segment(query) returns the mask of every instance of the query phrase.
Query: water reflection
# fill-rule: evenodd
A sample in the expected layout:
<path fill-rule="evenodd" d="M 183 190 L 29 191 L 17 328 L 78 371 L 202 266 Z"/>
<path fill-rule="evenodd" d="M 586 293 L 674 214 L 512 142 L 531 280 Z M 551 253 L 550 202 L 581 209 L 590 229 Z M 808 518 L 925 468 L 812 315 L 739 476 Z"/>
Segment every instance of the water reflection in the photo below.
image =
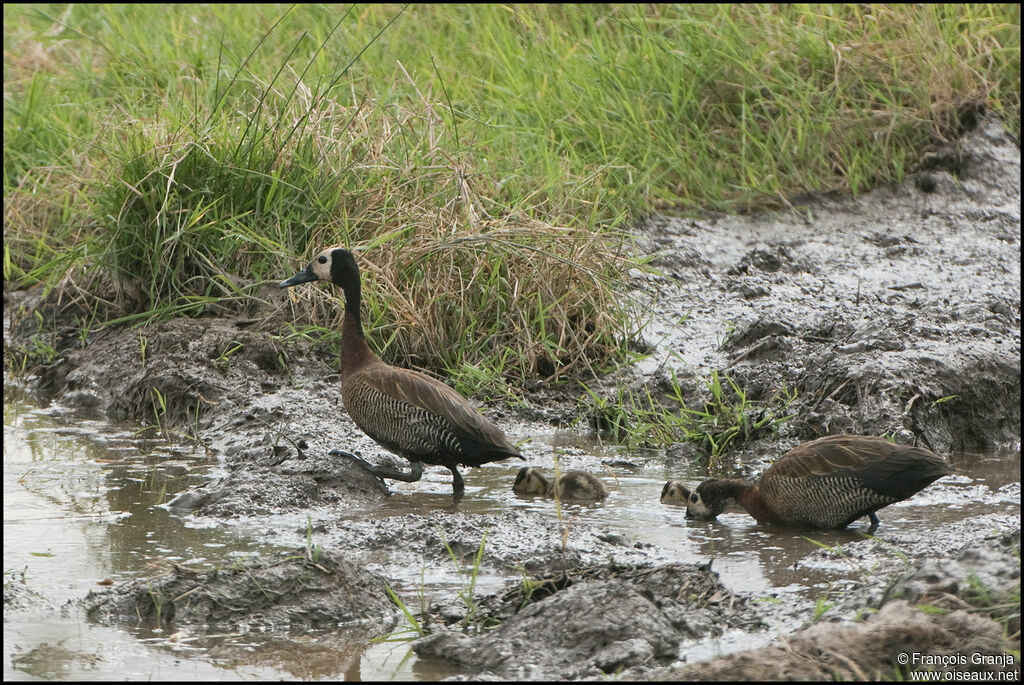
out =
<path fill-rule="evenodd" d="M 72 604 L 55 616 L 51 607 L 84 597 L 90 590 L 139 575 L 153 574 L 153 566 L 173 560 L 199 566 L 213 566 L 233 554 L 251 554 L 262 548 L 228 530 L 190 527 L 158 506 L 176 492 L 205 480 L 216 460 L 186 448 L 173 447 L 161 441 L 135 439 L 132 435 L 111 433 L 109 425 L 77 419 L 70 425 L 53 418 L 62 412 L 35 408 L 21 397 L 7 395 L 4 406 L 4 460 L 5 678 L 18 673 L 46 679 L 152 677 L 156 671 L 190 678 L 205 668 L 155 659 L 145 640 L 151 637 L 161 649 L 181 650 L 186 645 L 169 643 L 166 636 L 155 637 L 141 624 L 133 635 L 89 623 Z M 236 664 L 252 664 L 251 649 L 239 649 Z M 279 677 L 277 670 L 262 674 Z M 206 672 L 204 677 L 224 677 Z"/>
<path fill-rule="evenodd" d="M 237 634 L 198 641 L 202 648 L 202 654 L 196 654 L 230 671 L 257 666 L 276 673 L 278 678 L 287 677 L 303 680 L 340 679 L 347 681 L 360 681 L 360 662 L 372 635 L 364 629 L 332 629 L 274 636 L 245 639 Z"/>

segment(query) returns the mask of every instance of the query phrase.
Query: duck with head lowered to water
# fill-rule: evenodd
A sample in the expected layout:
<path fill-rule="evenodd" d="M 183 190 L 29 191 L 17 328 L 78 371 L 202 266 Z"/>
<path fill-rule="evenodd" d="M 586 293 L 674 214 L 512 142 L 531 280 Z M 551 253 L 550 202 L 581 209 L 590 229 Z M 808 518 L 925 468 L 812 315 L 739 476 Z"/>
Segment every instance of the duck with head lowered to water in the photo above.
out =
<path fill-rule="evenodd" d="M 843 528 L 860 517 L 868 516 L 872 530 L 879 525 L 876 510 L 910 497 L 937 479 L 953 472 L 946 460 L 925 448 L 894 444 L 878 436 L 834 435 L 820 438 L 797 446 L 775 461 L 761 476 L 756 484 L 741 479 L 708 479 L 691 490 L 678 481 L 668 481 L 661 492 L 662 503 L 687 503 L 687 518 L 715 518 L 731 501 L 738 503 L 759 522 L 818 528 Z"/>
<path fill-rule="evenodd" d="M 359 268 L 351 251 L 337 247 L 324 249 L 301 272 L 279 284 L 282 289 L 318 280 L 330 282 L 342 289 L 346 299 L 341 348 L 342 394 L 343 403 L 355 424 L 381 446 L 412 463 L 409 473 L 373 465 L 344 450 L 331 450 L 330 455 L 349 457 L 377 477 L 412 482 L 421 479 L 423 464 L 444 466 L 452 472 L 454 497 L 460 498 L 464 491 L 464 482 L 457 466 L 475 466 L 512 457 L 523 458 L 502 432 L 455 390 L 423 373 L 386 364 L 374 354 L 367 343 L 360 320 L 361 292 Z"/>

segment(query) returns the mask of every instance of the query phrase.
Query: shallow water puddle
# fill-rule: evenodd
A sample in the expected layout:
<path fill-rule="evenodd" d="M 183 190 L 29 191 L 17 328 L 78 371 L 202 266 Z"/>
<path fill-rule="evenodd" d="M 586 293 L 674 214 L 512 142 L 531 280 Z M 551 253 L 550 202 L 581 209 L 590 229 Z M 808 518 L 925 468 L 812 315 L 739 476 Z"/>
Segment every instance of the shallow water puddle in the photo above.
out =
<path fill-rule="evenodd" d="M 4 426 L 4 679 L 148 679 L 223 678 L 225 671 L 204 659 L 181 658 L 176 652 L 188 650 L 186 643 L 169 650 L 151 649 L 153 641 L 167 643 L 168 636 L 135 636 L 88 622 L 80 612 L 64 604 L 108 583 L 153 573 L 168 559 L 197 566 L 219 565 L 234 554 L 248 554 L 258 548 L 231 532 L 188 527 L 184 521 L 155 506 L 177 491 L 205 479 L 216 460 L 168 448 L 165 442 L 138 440 L 127 433 L 111 435 L 109 424 L 78 420 L 69 426 L 20 399 L 11 399 L 5 385 Z M 251 677 L 274 677 L 278 671 L 246 665 L 236 674 Z"/>
<path fill-rule="evenodd" d="M 839 531 L 801 531 L 760 527 L 737 507 L 711 522 L 685 519 L 685 507 L 662 505 L 659 500 L 664 481 L 676 477 L 694 484 L 709 476 L 706 467 L 679 461 L 666 466 L 664 454 L 648 450 L 631 451 L 566 434 L 533 435 L 535 444 L 558 446 L 570 442 L 612 466 L 610 473 L 596 466 L 586 469 L 605 480 L 612 494 L 601 504 L 562 505 L 561 522 L 570 527 L 576 518 L 636 542 L 659 546 L 670 560 L 711 564 L 725 586 L 767 604 L 785 601 L 790 610 L 765 617 L 772 629 L 757 634 L 734 630 L 683 648 L 690 663 L 739 650 L 764 646 L 781 630 L 795 630 L 806 624 L 809 608 L 835 600 L 845 587 L 878 571 L 883 562 L 901 568 L 907 565 L 898 543 L 887 546 L 879 558 L 808 560 L 808 556 L 820 550 L 866 539 L 869 523 L 867 518 Z M 956 454 L 950 459 L 960 475 L 947 477 L 909 500 L 879 511 L 881 526 L 874 532 L 880 540 L 913 538 L 920 541 L 949 534 L 943 529 L 953 522 L 998 512 L 1019 513 L 1020 452 L 1018 447 L 1002 455 Z M 509 460 L 466 470 L 466 495 L 456 508 L 480 514 L 497 514 L 514 507 L 560 516 L 552 499 L 517 497 L 510 489 L 522 462 Z M 418 483 L 389 483 L 393 496 L 378 510 L 353 515 L 385 517 L 453 509 L 448 471 L 430 466 Z M 412 679 L 442 678 L 454 674 L 441 664 L 418 661 L 407 645 L 371 645 L 364 656 L 364 677 Z M 408 599 L 424 587 L 428 602 L 453 596 L 466 582 L 454 572 L 447 577 L 417 567 L 404 576 L 394 567 L 388 570 Z M 480 594 L 499 588 L 510 578 L 481 572 L 476 583 Z M 543 470 L 551 476 L 552 463 L 542 463 Z"/>
<path fill-rule="evenodd" d="M 288 634 L 171 635 L 148 629 L 122 630 L 95 625 L 65 602 L 82 597 L 102 583 L 155 574 L 171 560 L 194 567 L 221 566 L 249 554 L 267 554 L 267 547 L 246 538 L 241 528 L 198 527 L 158 506 L 179 491 L 207 479 L 216 470 L 217 458 L 158 440 L 140 440 L 129 433 L 111 434 L 110 424 L 64 416 L 60 408 L 41 410 L 9 393 L 5 398 L 4 457 L 4 571 L 5 593 L 4 676 L 10 679 L 177 679 L 317 678 L 431 680 L 459 673 L 442 664 L 417 660 L 407 642 L 366 643 L 364 634 L 340 629 Z M 710 562 L 728 588 L 769 603 L 784 598 L 811 605 L 865 572 L 865 560 L 808 561 L 817 548 L 863 539 L 867 521 L 841 531 L 800 532 L 762 528 L 740 512 L 728 512 L 712 523 L 685 520 L 683 508 L 659 504 L 660 489 L 669 477 L 696 483 L 707 473 L 685 462 L 666 462 L 664 454 L 579 441 L 579 437 L 553 433 L 534 439 L 553 447 L 570 440 L 611 465 L 611 472 L 588 468 L 607 482 L 613 494 L 601 505 L 565 505 L 560 515 L 571 531 L 576 520 L 661 549 L 666 560 Z M 997 512 L 1019 512 L 1019 449 L 1009 456 L 956 455 L 952 460 L 962 475 L 947 478 L 912 499 L 881 511 L 882 539 L 927 538 L 949 523 Z M 460 511 L 492 515 L 517 507 L 557 519 L 556 503 L 542 498 L 517 498 L 510 488 L 521 462 L 508 461 L 466 471 L 467 495 L 457 506 Z M 388 517 L 453 509 L 448 471 L 429 467 L 421 483 L 391 483 L 394 494 L 379 510 L 351 512 L 352 517 Z M 449 571 L 428 567 L 388 570 L 404 597 L 415 596 L 421 585 L 429 601 L 453 597 L 466 583 L 452 563 Z M 769 642 L 775 630 L 754 634 L 736 632 L 686 648 L 689 661 Z M 481 571 L 476 587 L 478 596 L 498 589 L 511 578 Z M 773 620 L 773 628 L 795 628 L 783 619 Z"/>
<path fill-rule="evenodd" d="M 797 562 L 816 549 L 864 539 L 869 527 L 866 517 L 839 531 L 804 531 L 761 527 L 738 507 L 732 507 L 712 522 L 685 519 L 685 506 L 662 505 L 659 500 L 666 479 L 681 479 L 694 485 L 709 476 L 705 466 L 678 462 L 666 468 L 663 455 L 651 450 L 629 451 L 619 447 L 590 442 L 588 452 L 609 463 L 632 463 L 634 468 L 612 467 L 609 472 L 596 468 L 588 469 L 608 483 L 611 494 L 603 504 L 563 505 L 561 514 L 565 523 L 577 518 L 637 542 L 651 544 L 666 550 L 674 561 L 711 563 L 729 589 L 754 594 L 767 594 L 795 586 L 804 591 L 834 579 L 825 575 L 816 578 Z M 1018 511 L 1021 454 L 1017 448 L 1001 456 L 961 454 L 950 457 L 960 475 L 946 477 L 909 500 L 892 505 L 878 512 L 881 523 L 875 534 L 883 538 L 901 533 L 927 538 L 934 531 L 951 522 L 999 511 Z M 558 515 L 554 501 L 543 498 L 520 498 L 511 492 L 511 485 L 522 462 L 508 461 L 468 470 L 466 496 L 457 508 L 483 514 L 500 512 L 516 507 Z M 390 483 L 394 494 L 377 516 L 390 516 L 453 508 L 446 470 L 429 468 L 420 483 Z M 554 433 L 539 440 L 558 444 L 563 436 Z M 554 471 L 549 464 L 541 466 L 549 475 Z"/>

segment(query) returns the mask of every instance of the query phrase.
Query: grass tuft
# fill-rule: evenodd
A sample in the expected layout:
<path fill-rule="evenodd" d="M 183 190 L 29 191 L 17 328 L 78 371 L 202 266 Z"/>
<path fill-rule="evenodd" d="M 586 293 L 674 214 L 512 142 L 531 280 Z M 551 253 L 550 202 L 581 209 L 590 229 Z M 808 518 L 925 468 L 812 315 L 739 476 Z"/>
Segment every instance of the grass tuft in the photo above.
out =
<path fill-rule="evenodd" d="M 785 414 L 787 407 L 797 398 L 796 391 L 783 388 L 765 402 L 748 399 L 746 392 L 726 375 L 724 384 L 715 370 L 704 383 L 703 394 L 707 398 L 700 409 L 690 409 L 685 398 L 689 395 L 673 373 L 665 402 L 645 388 L 643 393 L 620 387 L 615 397 L 602 396 L 584 385 L 586 392 L 580 401 L 594 427 L 614 440 L 632 446 L 665 446 L 680 442 L 695 442 L 712 461 L 738 445 L 776 434 L 779 426 L 793 416 Z"/>

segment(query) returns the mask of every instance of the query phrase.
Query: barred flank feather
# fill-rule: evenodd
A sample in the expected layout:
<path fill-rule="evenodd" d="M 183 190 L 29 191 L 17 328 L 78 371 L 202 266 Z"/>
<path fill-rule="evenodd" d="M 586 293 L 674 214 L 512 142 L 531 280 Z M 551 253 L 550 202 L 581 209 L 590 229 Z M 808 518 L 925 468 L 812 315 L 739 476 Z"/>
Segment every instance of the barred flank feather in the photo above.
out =
<path fill-rule="evenodd" d="M 666 483 L 661 501 L 677 502 L 689 497 L 688 514 L 712 518 L 723 511 L 728 500 L 735 500 L 760 521 L 823 528 L 841 528 L 866 515 L 877 525 L 874 512 L 885 506 L 908 498 L 939 478 L 952 472 L 947 462 L 941 457 L 924 448 L 893 444 L 881 438 L 866 436 L 837 435 L 825 437 L 800 445 L 782 456 L 763 473 L 757 485 L 734 479 L 711 479 L 700 484 L 693 494 L 679 483 Z"/>
<path fill-rule="evenodd" d="M 342 390 L 344 404 L 354 422 L 368 435 L 387 449 L 401 456 L 428 464 L 480 466 L 484 463 L 520 455 L 500 430 L 491 423 L 451 388 L 419 372 L 391 367 L 378 360 L 354 372 L 345 374 Z"/>
<path fill-rule="evenodd" d="M 360 320 L 361 290 L 358 266 L 351 252 L 340 248 L 327 248 L 319 253 L 303 271 L 279 284 L 284 288 L 317 280 L 329 281 L 342 289 L 346 300 L 341 353 L 342 379 L 342 398 L 351 418 L 369 437 L 388 450 L 409 460 L 413 465 L 413 473 L 405 474 L 371 466 L 356 459 L 377 476 L 413 481 L 420 477 L 420 463 L 443 465 L 453 472 L 453 491 L 459 496 L 464 488 L 458 465 L 474 466 L 511 457 L 523 458 L 502 432 L 453 389 L 422 373 L 387 365 L 374 354 L 366 342 Z"/>

